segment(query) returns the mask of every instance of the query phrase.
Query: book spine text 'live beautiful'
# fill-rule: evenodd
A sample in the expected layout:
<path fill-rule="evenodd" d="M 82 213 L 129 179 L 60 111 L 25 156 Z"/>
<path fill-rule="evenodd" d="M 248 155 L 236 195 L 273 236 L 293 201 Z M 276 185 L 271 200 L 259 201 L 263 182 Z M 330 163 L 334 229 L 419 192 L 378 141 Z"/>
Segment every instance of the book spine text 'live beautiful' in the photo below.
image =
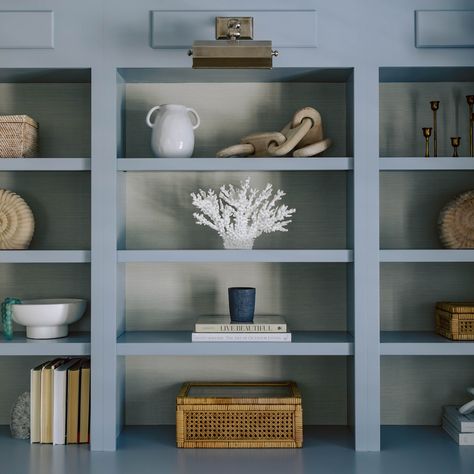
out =
<path fill-rule="evenodd" d="M 285 333 L 287 330 L 286 324 L 244 324 L 235 323 L 231 324 L 195 324 L 195 332 L 200 333 Z"/>

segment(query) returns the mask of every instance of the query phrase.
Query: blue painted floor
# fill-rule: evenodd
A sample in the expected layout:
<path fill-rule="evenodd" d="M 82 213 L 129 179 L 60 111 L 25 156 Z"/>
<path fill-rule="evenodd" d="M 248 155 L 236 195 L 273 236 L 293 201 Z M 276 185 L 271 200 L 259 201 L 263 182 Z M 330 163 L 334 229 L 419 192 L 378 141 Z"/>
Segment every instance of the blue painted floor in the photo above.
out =
<path fill-rule="evenodd" d="M 114 453 L 90 452 L 87 446 L 67 446 L 31 445 L 27 442 L 10 439 L 7 426 L 0 430 L 0 473 L 4 474 L 161 474 L 260 474 L 264 473 L 281 474 L 474 474 L 474 447 L 458 447 L 439 427 L 384 427 L 382 431 L 383 450 L 379 453 L 356 453 L 352 448 L 352 436 L 348 429 L 341 427 L 305 427 L 304 449 L 210 450 L 175 449 L 174 427 L 127 427 L 119 439 L 118 451 Z"/>

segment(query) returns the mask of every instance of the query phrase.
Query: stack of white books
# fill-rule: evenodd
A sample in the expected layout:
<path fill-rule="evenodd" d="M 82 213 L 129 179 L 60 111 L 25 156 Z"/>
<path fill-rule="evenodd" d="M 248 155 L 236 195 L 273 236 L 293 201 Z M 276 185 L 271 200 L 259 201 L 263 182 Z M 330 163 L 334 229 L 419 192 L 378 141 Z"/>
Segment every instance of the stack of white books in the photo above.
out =
<path fill-rule="evenodd" d="M 255 316 L 253 323 L 237 323 L 231 322 L 229 318 L 224 316 L 201 316 L 195 324 L 195 330 L 192 334 L 192 342 L 291 342 L 291 334 L 287 329 L 287 325 L 284 319 L 280 316 Z"/>
<path fill-rule="evenodd" d="M 466 415 L 460 414 L 457 406 L 445 406 L 443 409 L 443 416 L 442 425 L 444 430 L 460 445 L 474 445 L 474 413 Z"/>

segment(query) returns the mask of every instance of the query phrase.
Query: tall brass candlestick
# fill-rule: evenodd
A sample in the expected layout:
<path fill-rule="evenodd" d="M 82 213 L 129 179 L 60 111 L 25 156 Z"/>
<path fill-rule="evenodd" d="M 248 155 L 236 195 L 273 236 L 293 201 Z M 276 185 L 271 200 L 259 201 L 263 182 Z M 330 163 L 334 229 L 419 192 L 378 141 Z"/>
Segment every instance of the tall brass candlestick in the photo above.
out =
<path fill-rule="evenodd" d="M 430 101 L 431 109 L 433 112 L 433 133 L 434 151 L 433 155 L 435 157 L 439 156 L 437 154 L 437 111 L 439 108 L 440 101 Z"/>
<path fill-rule="evenodd" d="M 466 98 L 468 104 L 469 110 L 469 139 L 470 153 L 470 157 L 474 157 L 474 152 L 473 131 L 473 122 L 472 118 L 473 114 L 474 96 L 474 95 L 467 95 Z"/>
<path fill-rule="evenodd" d="M 429 151 L 429 139 L 431 135 L 432 129 L 431 127 L 424 127 L 423 129 L 422 127 L 423 135 L 425 138 L 425 157 L 429 157 L 430 156 Z"/>

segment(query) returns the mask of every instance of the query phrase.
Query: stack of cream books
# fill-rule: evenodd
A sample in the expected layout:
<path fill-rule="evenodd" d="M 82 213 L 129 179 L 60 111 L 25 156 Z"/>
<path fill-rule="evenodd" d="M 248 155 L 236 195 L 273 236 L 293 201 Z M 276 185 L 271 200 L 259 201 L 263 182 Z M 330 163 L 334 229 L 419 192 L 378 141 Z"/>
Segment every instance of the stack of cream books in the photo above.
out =
<path fill-rule="evenodd" d="M 255 316 L 253 323 L 241 323 L 231 322 L 229 318 L 224 316 L 201 316 L 195 324 L 195 330 L 192 334 L 192 342 L 291 342 L 291 333 L 288 331 L 286 321 L 280 316 Z"/>
<path fill-rule="evenodd" d="M 60 358 L 39 365 L 31 370 L 31 443 L 58 444 L 66 444 L 89 443 L 90 431 L 90 359 Z"/>
<path fill-rule="evenodd" d="M 469 445 L 474 445 L 474 413 L 468 414 L 466 415 L 459 413 L 458 408 L 454 406 L 445 406 L 443 409 L 443 416 L 442 425 L 444 430 L 455 440 L 457 444 L 466 446 Z"/>

